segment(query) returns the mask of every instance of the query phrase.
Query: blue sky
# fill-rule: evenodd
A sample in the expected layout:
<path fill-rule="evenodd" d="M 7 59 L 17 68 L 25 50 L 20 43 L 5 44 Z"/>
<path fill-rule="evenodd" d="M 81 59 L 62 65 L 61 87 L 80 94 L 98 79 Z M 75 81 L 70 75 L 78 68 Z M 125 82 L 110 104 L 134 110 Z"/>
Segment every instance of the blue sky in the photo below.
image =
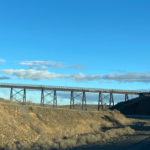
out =
<path fill-rule="evenodd" d="M 149 89 L 150 85 L 150 72 L 149 68 L 150 50 L 150 1 L 146 0 L 74 0 L 28 0 L 24 1 L 16 0 L 1 0 L 0 5 L 0 82 L 5 83 L 35 84 L 68 86 L 83 87 L 109 88 L 118 89 L 128 89 L 132 90 L 137 89 Z"/>

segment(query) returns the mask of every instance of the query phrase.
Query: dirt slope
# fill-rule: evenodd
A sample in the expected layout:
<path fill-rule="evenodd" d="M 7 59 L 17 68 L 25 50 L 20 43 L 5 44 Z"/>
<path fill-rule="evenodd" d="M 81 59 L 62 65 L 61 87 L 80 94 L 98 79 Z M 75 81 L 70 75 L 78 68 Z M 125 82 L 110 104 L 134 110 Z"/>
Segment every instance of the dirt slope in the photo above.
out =
<path fill-rule="evenodd" d="M 132 134 L 135 132 L 130 128 L 125 126 L 132 123 L 133 121 L 124 117 L 120 112 L 116 111 L 106 111 L 96 112 L 98 111 L 92 112 L 76 111 L 61 109 L 56 109 L 48 108 L 17 105 L 14 103 L 7 102 L 7 104 L 2 104 L 7 101 L 1 99 L 0 104 L 0 148 L 11 149 L 47 149 L 51 148 L 60 149 L 65 149 L 69 147 L 73 147 L 77 145 L 82 145 L 97 142 L 102 139 L 105 143 L 106 141 L 112 138 L 117 138 L 122 135 L 127 134 Z"/>

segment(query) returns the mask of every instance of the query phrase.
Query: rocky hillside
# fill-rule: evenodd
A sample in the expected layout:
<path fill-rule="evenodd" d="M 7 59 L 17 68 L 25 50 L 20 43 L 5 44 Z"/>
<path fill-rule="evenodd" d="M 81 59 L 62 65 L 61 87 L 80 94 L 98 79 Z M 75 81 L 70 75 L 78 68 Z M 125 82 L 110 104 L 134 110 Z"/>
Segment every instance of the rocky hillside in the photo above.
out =
<path fill-rule="evenodd" d="M 69 147 L 73 147 L 83 145 L 100 141 L 105 142 L 114 138 L 118 138 L 123 135 L 128 134 L 132 134 L 135 132 L 130 127 L 126 127 L 127 125 L 132 123 L 132 121 L 128 119 L 118 111 L 99 111 L 101 112 L 93 111 L 80 111 L 74 110 L 56 109 L 33 106 L 25 106 L 20 104 L 12 103 L 8 101 L 0 99 L 0 148 L 14 150 L 22 150 L 37 149 L 35 150 L 42 149 L 44 150 L 49 149 L 66 149 Z"/>

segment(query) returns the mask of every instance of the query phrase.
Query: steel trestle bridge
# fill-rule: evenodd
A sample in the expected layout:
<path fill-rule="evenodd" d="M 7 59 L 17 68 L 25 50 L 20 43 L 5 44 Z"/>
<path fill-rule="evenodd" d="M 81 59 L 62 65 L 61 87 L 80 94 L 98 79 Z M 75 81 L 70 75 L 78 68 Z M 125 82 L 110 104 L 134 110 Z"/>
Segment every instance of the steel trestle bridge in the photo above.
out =
<path fill-rule="evenodd" d="M 129 99 L 129 94 L 133 95 L 137 95 L 141 96 L 143 92 L 142 91 L 134 90 L 126 90 L 112 89 L 108 89 L 90 88 L 73 87 L 55 86 L 50 86 L 36 85 L 18 84 L 8 84 L 0 83 L 0 88 L 6 88 L 10 89 L 10 100 L 13 101 L 15 95 L 22 93 L 22 100 L 25 105 L 26 103 L 26 96 L 27 90 L 37 90 L 41 91 L 41 100 L 40 104 L 44 106 L 45 102 L 45 97 L 51 95 L 53 92 L 53 107 L 57 107 L 57 91 L 66 91 L 70 92 L 70 107 L 72 110 L 75 106 L 75 101 L 76 95 L 75 97 L 74 92 L 78 92 L 82 93 L 82 108 L 83 110 L 87 110 L 86 103 L 86 93 L 88 92 L 95 93 L 99 93 L 98 102 L 98 110 L 100 110 L 100 107 L 103 106 L 103 99 L 102 94 L 108 94 L 109 100 L 109 106 L 114 105 L 114 94 L 121 94 L 125 95 L 125 101 L 128 101 Z M 19 91 L 14 90 L 16 89 L 19 89 Z"/>

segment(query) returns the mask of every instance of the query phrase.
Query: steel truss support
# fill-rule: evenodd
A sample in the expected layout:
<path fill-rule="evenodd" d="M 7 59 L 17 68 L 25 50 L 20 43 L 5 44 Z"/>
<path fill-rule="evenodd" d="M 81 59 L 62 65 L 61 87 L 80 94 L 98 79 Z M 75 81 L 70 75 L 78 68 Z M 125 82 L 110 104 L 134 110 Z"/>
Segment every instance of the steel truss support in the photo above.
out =
<path fill-rule="evenodd" d="M 71 109 L 73 108 L 74 110 L 74 91 L 71 91 L 70 106 L 70 110 Z"/>
<path fill-rule="evenodd" d="M 127 93 L 125 95 L 125 102 L 129 100 L 129 97 Z"/>
<path fill-rule="evenodd" d="M 53 107 L 57 107 L 57 92 L 58 91 L 54 90 L 54 94 L 53 103 Z"/>
<path fill-rule="evenodd" d="M 74 94 L 76 93 L 72 90 L 70 100 L 70 106 L 71 104 L 70 108 L 75 108 L 75 98 L 80 97 L 82 97 L 83 100 L 83 93 L 78 94 Z"/>
<path fill-rule="evenodd" d="M 10 93 L 10 101 L 13 101 L 13 88 L 11 88 Z"/>
<path fill-rule="evenodd" d="M 45 97 L 44 93 L 44 89 L 41 89 L 41 105 L 44 105 Z"/>
<path fill-rule="evenodd" d="M 19 91 L 18 91 L 13 88 L 11 88 L 10 93 L 10 100 L 13 101 L 15 95 L 16 96 L 18 94 L 20 94 L 22 96 L 22 100 L 23 104 L 26 104 L 26 88 L 22 89 Z M 22 92 L 23 92 L 23 93 L 22 94 Z"/>
<path fill-rule="evenodd" d="M 110 93 L 110 99 L 109 106 L 113 105 L 114 107 L 114 100 L 113 93 Z"/>
<path fill-rule="evenodd" d="M 103 102 L 102 93 L 100 91 L 99 93 L 98 106 L 98 111 L 100 110 L 100 106 L 103 110 Z"/>
<path fill-rule="evenodd" d="M 82 104 L 82 110 L 87 110 L 86 101 L 86 95 L 85 91 L 83 91 Z"/>
<path fill-rule="evenodd" d="M 23 104 L 26 104 L 26 88 L 24 88 L 23 95 Z"/>
<path fill-rule="evenodd" d="M 52 94 L 52 92 L 50 92 L 47 90 L 41 89 L 41 105 L 45 106 L 43 105 L 47 104 L 46 101 L 46 97 L 53 95 Z"/>

